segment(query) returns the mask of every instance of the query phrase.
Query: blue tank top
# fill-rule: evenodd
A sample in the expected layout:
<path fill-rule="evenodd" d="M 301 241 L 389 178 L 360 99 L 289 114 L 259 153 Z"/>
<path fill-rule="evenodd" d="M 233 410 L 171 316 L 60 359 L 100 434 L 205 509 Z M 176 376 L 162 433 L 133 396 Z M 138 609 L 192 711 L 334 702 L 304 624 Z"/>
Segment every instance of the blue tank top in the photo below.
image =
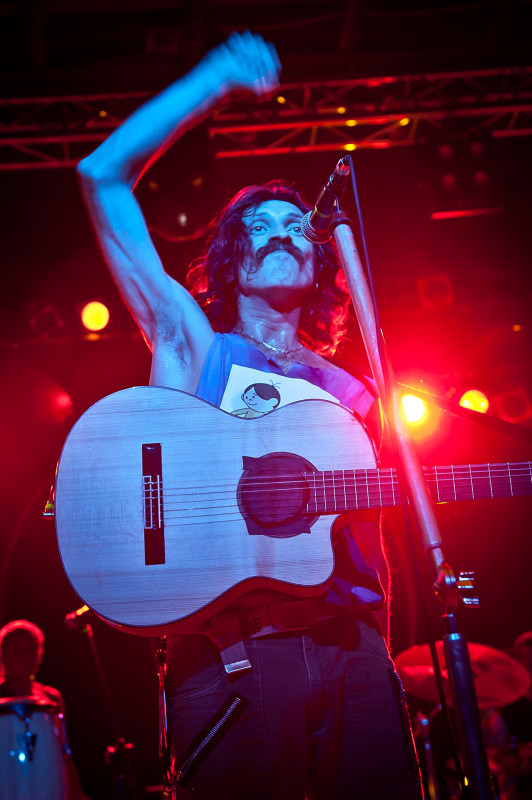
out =
<path fill-rule="evenodd" d="M 232 414 L 245 418 L 258 417 L 288 403 L 304 399 L 327 399 L 335 401 L 355 411 L 363 418 L 367 415 L 375 398 L 362 382 L 340 368 L 323 369 L 295 362 L 285 375 L 273 356 L 268 356 L 237 334 L 216 334 L 205 361 L 196 396 Z M 346 525 L 339 529 L 335 552 L 337 567 L 326 598 L 326 604 L 334 607 L 377 608 L 382 605 L 384 594 L 376 571 L 364 560 L 356 543 L 351 526 Z"/>

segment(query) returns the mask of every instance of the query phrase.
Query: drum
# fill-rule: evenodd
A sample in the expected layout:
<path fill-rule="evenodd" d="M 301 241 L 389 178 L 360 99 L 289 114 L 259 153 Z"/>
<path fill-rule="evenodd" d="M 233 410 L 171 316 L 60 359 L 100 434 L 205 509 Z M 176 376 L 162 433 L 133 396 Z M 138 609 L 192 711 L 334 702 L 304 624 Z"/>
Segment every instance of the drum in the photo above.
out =
<path fill-rule="evenodd" d="M 0 800 L 68 800 L 68 784 L 58 708 L 48 700 L 31 697 L 20 697 L 0 698 Z"/>

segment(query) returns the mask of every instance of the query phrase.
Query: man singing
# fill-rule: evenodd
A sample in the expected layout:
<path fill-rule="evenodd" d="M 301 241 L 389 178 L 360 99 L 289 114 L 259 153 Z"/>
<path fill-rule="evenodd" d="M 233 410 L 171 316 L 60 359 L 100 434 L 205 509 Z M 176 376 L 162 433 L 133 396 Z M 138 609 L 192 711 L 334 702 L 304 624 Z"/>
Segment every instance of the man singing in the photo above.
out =
<path fill-rule="evenodd" d="M 165 149 L 235 91 L 247 90 L 259 98 L 268 97 L 279 85 L 280 64 L 273 47 L 254 34 L 233 34 L 227 41 L 212 51 L 189 73 L 138 110 L 78 167 L 84 197 L 110 269 L 152 352 L 151 384 L 192 393 L 253 426 L 257 418 L 297 400 L 320 399 L 342 404 L 365 417 L 374 400 L 364 384 L 323 358 L 334 353 L 344 331 L 347 297 L 339 277 L 339 264 L 331 245 L 312 245 L 301 236 L 301 217 L 309 208 L 295 189 L 280 182 L 244 188 L 220 214 L 201 261 L 189 273 L 190 293 L 164 270 L 132 190 L 141 174 Z M 220 710 L 235 693 L 243 700 L 243 710 L 195 761 L 190 780 L 178 786 L 177 795 L 213 800 L 275 800 L 419 799 L 421 795 L 417 765 L 401 687 L 383 639 L 387 623 L 384 595 L 388 574 L 376 522 L 345 517 L 334 527 L 335 573 L 318 599 L 305 600 L 280 591 L 252 589 L 197 629 L 172 638 L 169 665 L 169 711 L 171 738 L 176 764 L 181 764 L 219 715 Z"/>

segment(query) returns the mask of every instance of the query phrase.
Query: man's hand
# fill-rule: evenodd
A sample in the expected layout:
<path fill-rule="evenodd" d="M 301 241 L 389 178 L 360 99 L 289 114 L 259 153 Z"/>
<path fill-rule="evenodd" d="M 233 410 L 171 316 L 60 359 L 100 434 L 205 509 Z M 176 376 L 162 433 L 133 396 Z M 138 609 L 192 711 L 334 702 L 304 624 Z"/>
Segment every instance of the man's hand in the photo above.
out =
<path fill-rule="evenodd" d="M 205 68 L 212 70 L 226 93 L 236 90 L 247 90 L 252 92 L 259 98 L 268 98 L 279 86 L 279 75 L 282 68 L 274 46 L 270 43 L 265 42 L 261 36 L 247 31 L 243 33 L 234 33 L 223 43 L 210 52 L 205 58 L 203 64 Z"/>

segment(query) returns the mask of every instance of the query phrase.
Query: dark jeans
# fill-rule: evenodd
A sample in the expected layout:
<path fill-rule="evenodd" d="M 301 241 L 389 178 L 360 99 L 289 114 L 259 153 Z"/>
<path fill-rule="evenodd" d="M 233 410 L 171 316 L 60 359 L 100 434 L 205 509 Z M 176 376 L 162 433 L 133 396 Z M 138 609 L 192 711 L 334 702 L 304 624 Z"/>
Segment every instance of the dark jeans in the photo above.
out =
<path fill-rule="evenodd" d="M 221 736 L 198 766 L 185 788 L 179 788 L 177 797 L 190 796 L 199 800 L 348 800 L 420 800 L 421 794 L 418 769 L 400 684 L 381 635 L 371 621 L 350 615 L 315 624 L 304 632 L 293 632 L 251 640 L 245 643 L 252 670 L 231 677 L 226 674 L 217 650 L 204 636 L 184 637 L 182 645 L 173 655 L 170 663 L 169 722 L 176 762 L 181 764 L 195 738 L 216 719 L 225 702 L 236 692 L 248 705 Z"/>

